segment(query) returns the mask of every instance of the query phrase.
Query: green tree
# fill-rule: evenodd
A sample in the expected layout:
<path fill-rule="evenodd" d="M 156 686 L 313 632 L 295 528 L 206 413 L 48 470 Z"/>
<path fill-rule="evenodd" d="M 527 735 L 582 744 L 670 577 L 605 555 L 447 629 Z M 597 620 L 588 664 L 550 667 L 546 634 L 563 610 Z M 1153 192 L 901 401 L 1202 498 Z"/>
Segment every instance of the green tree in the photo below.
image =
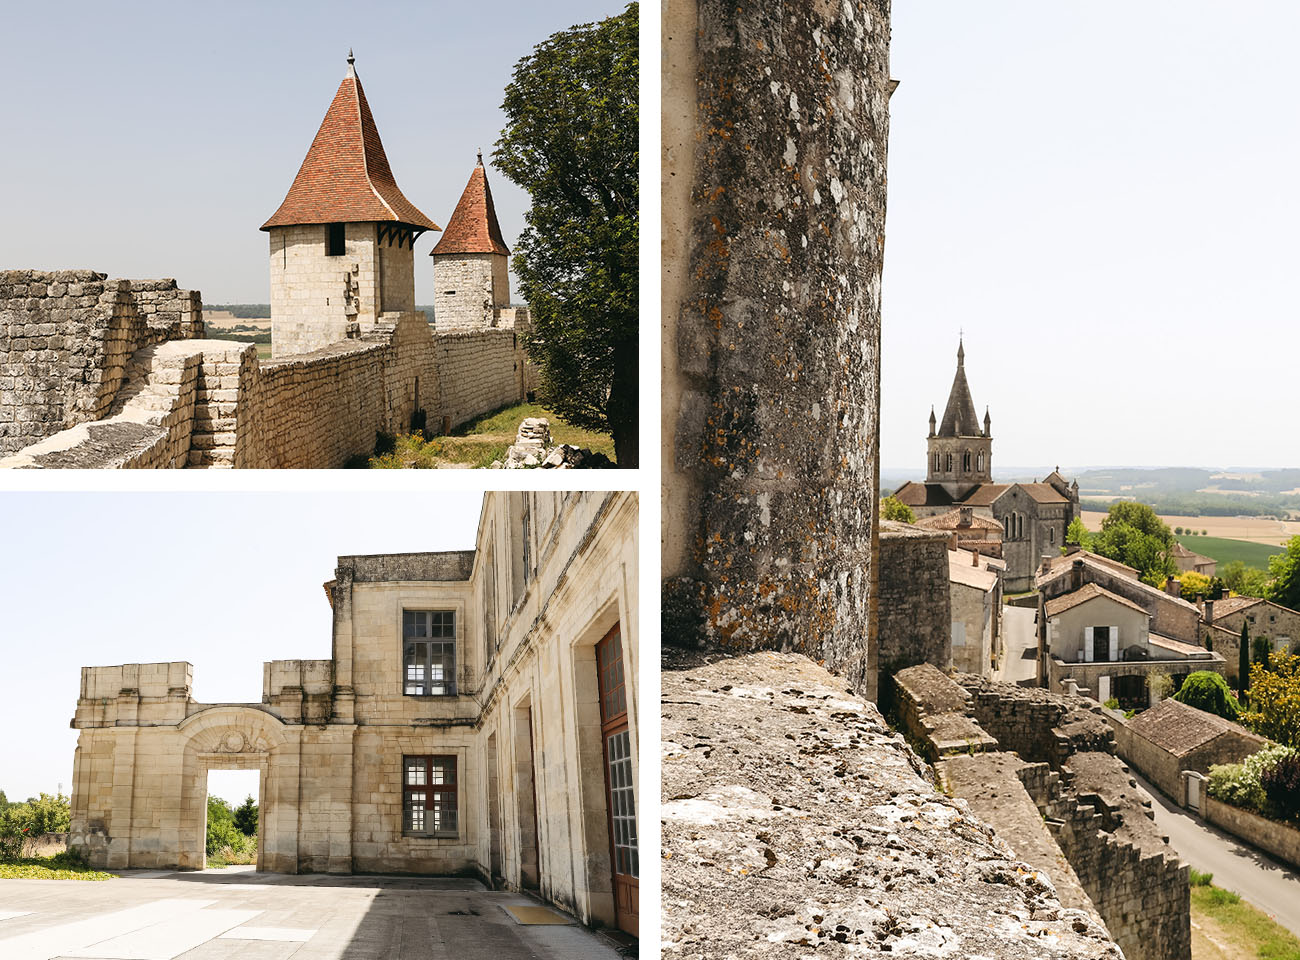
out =
<path fill-rule="evenodd" d="M 1300 536 L 1293 536 L 1286 544 L 1285 552 L 1271 556 L 1269 560 L 1269 573 L 1274 581 L 1268 591 L 1267 599 L 1293 609 L 1300 609 Z"/>
<path fill-rule="evenodd" d="M 1086 550 L 1091 550 L 1092 535 L 1087 531 L 1080 517 L 1076 516 L 1071 521 L 1067 528 L 1065 539 L 1065 544 L 1076 544 Z"/>
<path fill-rule="evenodd" d="M 1247 621 L 1243 621 L 1239 642 L 1238 687 L 1237 685 L 1238 697 L 1244 702 L 1245 692 L 1249 683 L 1250 653 L 1250 642 Z"/>
<path fill-rule="evenodd" d="M 1242 717 L 1243 723 L 1262 736 L 1288 747 L 1300 747 L 1300 656 L 1283 654 L 1273 657 L 1272 669 L 1267 670 L 1259 663 L 1252 665 L 1250 673 L 1250 708 Z"/>
<path fill-rule="evenodd" d="M 1121 501 L 1113 504 L 1103 521 L 1100 532 L 1092 538 L 1092 551 L 1136 568 L 1143 581 L 1156 586 L 1163 586 L 1168 576 L 1177 575 L 1178 569 L 1173 557 L 1174 538 L 1172 532 L 1148 505 L 1129 501 Z"/>
<path fill-rule="evenodd" d="M 881 500 L 881 518 L 887 520 L 892 520 L 911 524 L 915 522 L 916 518 L 912 508 L 891 495 Z"/>
<path fill-rule="evenodd" d="M 517 63 L 502 106 L 508 120 L 493 154 L 498 169 L 530 194 L 532 206 L 525 216 L 526 227 L 516 243 L 513 265 L 532 316 L 533 330 L 526 343 L 530 358 L 539 366 L 541 400 L 572 425 L 611 432 L 619 468 L 638 465 L 638 177 L 638 4 L 630 3 L 623 14 L 556 33 Z"/>
<path fill-rule="evenodd" d="M 1184 527 L 1178 526 L 1174 528 L 1174 532 L 1176 536 L 1182 536 L 1184 532 Z"/>
<path fill-rule="evenodd" d="M 249 794 L 243 804 L 234 810 L 233 817 L 234 824 L 245 836 L 255 836 L 258 831 L 258 807 L 253 797 Z"/>
<path fill-rule="evenodd" d="M 1201 710 L 1212 713 L 1230 720 L 1235 720 L 1240 713 L 1238 702 L 1233 696 L 1228 684 L 1220 674 L 1210 671 L 1197 671 L 1188 675 L 1173 699 Z"/>
<path fill-rule="evenodd" d="M 1200 597 L 1209 595 L 1211 591 L 1211 578 L 1192 570 L 1182 572 L 1180 579 L 1180 592 L 1183 599 L 1193 601 Z"/>

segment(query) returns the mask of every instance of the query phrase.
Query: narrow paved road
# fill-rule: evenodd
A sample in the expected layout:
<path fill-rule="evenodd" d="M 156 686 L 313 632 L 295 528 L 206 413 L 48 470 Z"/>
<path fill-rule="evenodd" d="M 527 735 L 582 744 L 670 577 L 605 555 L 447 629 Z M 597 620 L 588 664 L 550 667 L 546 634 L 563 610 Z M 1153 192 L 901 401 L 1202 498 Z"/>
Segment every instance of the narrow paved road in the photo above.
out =
<path fill-rule="evenodd" d="M 1236 892 L 1249 902 L 1270 915 L 1279 923 L 1300 937 L 1300 872 L 1269 857 L 1253 847 L 1214 827 L 1175 805 L 1137 773 L 1132 771 L 1137 783 L 1152 796 L 1156 824 L 1183 860 L 1198 870 L 1213 873 L 1213 885 Z"/>
<path fill-rule="evenodd" d="M 1030 679 L 1036 675 L 1037 638 L 1035 628 L 1035 609 L 1003 606 L 1003 634 L 1005 649 L 1003 661 L 993 679 L 1014 684 L 1023 679 Z"/>

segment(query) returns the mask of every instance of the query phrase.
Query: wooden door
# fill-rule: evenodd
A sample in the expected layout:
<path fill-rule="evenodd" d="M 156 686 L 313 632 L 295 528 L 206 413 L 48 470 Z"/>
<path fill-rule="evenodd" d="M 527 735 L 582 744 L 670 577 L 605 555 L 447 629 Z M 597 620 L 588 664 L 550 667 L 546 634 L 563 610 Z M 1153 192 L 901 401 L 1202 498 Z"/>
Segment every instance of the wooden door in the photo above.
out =
<path fill-rule="evenodd" d="M 606 793 L 614 899 L 618 928 L 638 937 L 639 904 L 638 881 L 639 872 L 632 756 L 620 631 L 616 625 L 596 646 L 596 654 L 599 684 Z"/>

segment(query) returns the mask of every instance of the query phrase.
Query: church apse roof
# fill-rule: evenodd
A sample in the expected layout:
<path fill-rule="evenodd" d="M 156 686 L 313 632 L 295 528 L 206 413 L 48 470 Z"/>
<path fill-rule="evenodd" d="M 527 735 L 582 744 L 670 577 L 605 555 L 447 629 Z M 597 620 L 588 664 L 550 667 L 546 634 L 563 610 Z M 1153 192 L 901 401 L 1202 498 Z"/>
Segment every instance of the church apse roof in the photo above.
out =
<path fill-rule="evenodd" d="M 426 230 L 441 229 L 403 195 L 393 176 L 370 108 L 350 56 L 347 74 L 341 83 L 302 164 L 282 204 L 260 229 L 282 226 L 342 222 L 399 222 Z"/>
<path fill-rule="evenodd" d="M 964 371 L 964 346 L 959 342 L 957 368 L 945 411 L 938 433 L 939 437 L 977 437 L 983 435 L 980 426 Z"/>
<path fill-rule="evenodd" d="M 475 168 L 444 232 L 430 255 L 493 253 L 509 256 L 510 252 L 502 237 L 480 152 Z"/>

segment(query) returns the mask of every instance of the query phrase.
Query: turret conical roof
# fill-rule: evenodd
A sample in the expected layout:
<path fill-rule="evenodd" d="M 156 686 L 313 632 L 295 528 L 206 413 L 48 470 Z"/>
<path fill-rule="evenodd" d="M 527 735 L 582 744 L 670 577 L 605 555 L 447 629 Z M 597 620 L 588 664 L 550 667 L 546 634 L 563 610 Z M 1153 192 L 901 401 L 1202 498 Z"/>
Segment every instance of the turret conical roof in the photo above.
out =
<path fill-rule="evenodd" d="M 957 368 L 945 411 L 938 433 L 940 437 L 977 437 L 981 435 L 980 426 L 964 371 L 964 345 L 959 341 Z"/>
<path fill-rule="evenodd" d="M 497 219 L 480 152 L 475 167 L 443 235 L 431 253 L 432 256 L 447 254 L 493 253 L 509 256 L 510 251 L 504 241 Z"/>
<path fill-rule="evenodd" d="M 417 228 L 436 230 L 441 229 L 405 198 L 396 184 L 372 115 L 350 56 L 348 69 L 282 205 L 260 229 L 300 224 L 372 221 L 402 222 Z"/>

